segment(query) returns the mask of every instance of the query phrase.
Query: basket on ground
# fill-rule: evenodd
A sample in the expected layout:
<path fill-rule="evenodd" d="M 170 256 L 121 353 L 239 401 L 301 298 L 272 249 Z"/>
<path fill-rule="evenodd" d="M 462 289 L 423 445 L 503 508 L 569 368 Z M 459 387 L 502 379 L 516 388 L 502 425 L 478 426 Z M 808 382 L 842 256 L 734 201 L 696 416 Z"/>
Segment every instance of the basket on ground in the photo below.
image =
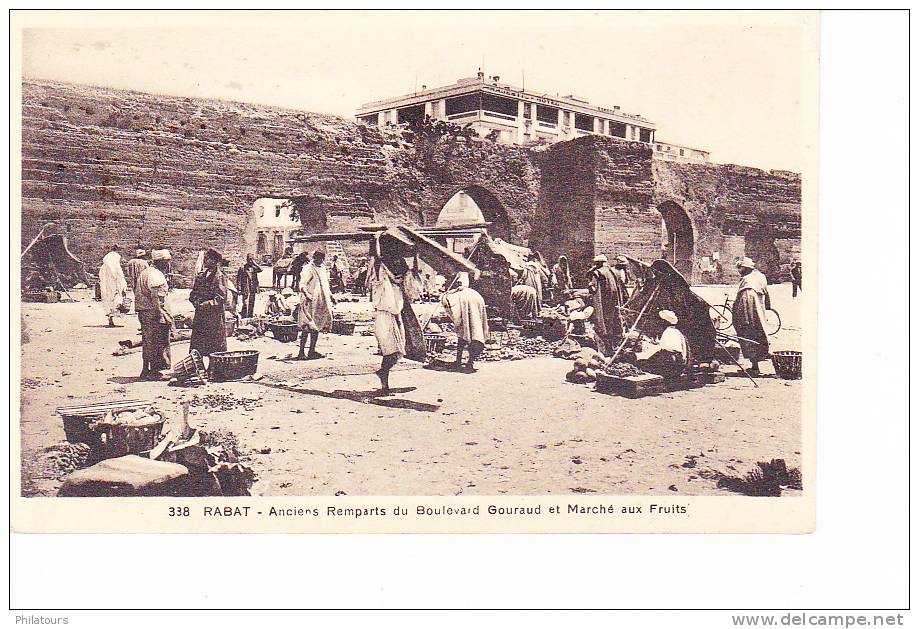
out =
<path fill-rule="evenodd" d="M 356 323 L 352 322 L 334 319 L 331 326 L 331 331 L 333 334 L 344 335 L 353 335 L 356 327 Z"/>
<path fill-rule="evenodd" d="M 268 326 L 275 339 L 282 342 L 291 342 L 297 340 L 299 332 L 298 325 L 294 322 L 270 322 Z"/>
<path fill-rule="evenodd" d="M 210 354 L 209 375 L 211 380 L 219 382 L 239 379 L 257 372 L 259 352 L 255 350 L 241 350 L 237 351 L 218 352 Z"/>
<path fill-rule="evenodd" d="M 800 379 L 802 376 L 802 360 L 803 356 L 802 352 L 794 351 L 777 351 L 772 353 L 772 361 L 776 373 L 780 378 L 787 379 Z"/>
<path fill-rule="evenodd" d="M 446 344 L 446 336 L 441 334 L 425 334 L 424 336 L 427 353 L 429 355 L 442 353 Z"/>
<path fill-rule="evenodd" d="M 200 354 L 197 350 L 192 350 L 189 354 L 174 365 L 173 370 L 176 381 L 180 383 L 191 384 L 203 384 L 205 380 L 205 376 L 206 372 L 204 362 Z"/>
<path fill-rule="evenodd" d="M 149 416 L 150 420 L 139 423 L 122 423 L 111 419 L 120 413 L 148 408 L 152 408 L 152 402 L 140 400 L 129 400 L 120 402 L 108 402 L 79 406 L 58 408 L 55 412 L 61 416 L 67 440 L 73 443 L 85 443 L 92 449 L 94 457 L 101 459 L 142 453 L 151 450 L 160 440 L 165 420 L 158 412 L 152 412 Z"/>

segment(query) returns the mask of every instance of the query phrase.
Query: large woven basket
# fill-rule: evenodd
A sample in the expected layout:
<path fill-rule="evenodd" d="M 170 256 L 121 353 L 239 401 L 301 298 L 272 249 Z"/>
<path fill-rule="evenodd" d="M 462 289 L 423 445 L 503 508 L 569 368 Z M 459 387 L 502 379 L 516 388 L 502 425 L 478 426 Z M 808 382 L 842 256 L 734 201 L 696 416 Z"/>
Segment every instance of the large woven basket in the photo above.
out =
<path fill-rule="evenodd" d="M 108 413 L 117 413 L 152 406 L 152 402 L 143 400 L 128 400 L 119 402 L 105 402 L 81 406 L 57 408 L 56 413 L 62 417 L 63 425 L 67 440 L 72 443 L 85 443 L 91 447 L 96 458 L 108 458 L 133 454 L 140 454 L 153 448 L 160 439 L 165 419 L 161 416 L 145 424 L 123 424 L 104 421 Z"/>
<path fill-rule="evenodd" d="M 203 384 L 205 380 L 205 374 L 206 372 L 203 360 L 200 354 L 197 350 L 191 350 L 190 354 L 182 359 L 174 365 L 173 370 L 174 376 L 177 382 L 189 384 Z"/>
<path fill-rule="evenodd" d="M 297 339 L 299 332 L 297 324 L 293 322 L 270 322 L 268 326 L 275 339 L 282 342 L 291 342 Z"/>
<path fill-rule="evenodd" d="M 426 334 L 424 336 L 427 353 L 428 355 L 437 354 L 443 352 L 446 342 L 446 336 L 439 334 Z"/>
<path fill-rule="evenodd" d="M 794 351 L 777 351 L 772 353 L 772 360 L 776 375 L 783 379 L 800 379 L 802 376 L 802 364 L 803 356 L 802 352 Z"/>
<path fill-rule="evenodd" d="M 239 379 L 257 372 L 259 352 L 255 350 L 241 350 L 237 351 L 218 352 L 210 354 L 209 373 L 210 379 L 217 382 Z"/>

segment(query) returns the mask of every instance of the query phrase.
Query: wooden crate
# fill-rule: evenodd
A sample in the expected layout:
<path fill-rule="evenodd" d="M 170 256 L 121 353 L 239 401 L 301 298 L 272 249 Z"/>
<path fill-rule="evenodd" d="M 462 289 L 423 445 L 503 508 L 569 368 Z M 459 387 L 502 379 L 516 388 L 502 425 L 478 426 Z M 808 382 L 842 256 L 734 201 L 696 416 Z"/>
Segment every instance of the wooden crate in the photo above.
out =
<path fill-rule="evenodd" d="M 596 380 L 596 390 L 602 393 L 621 396 L 633 399 L 665 392 L 665 381 L 663 377 L 651 374 L 625 377 L 610 376 L 598 370 Z"/>

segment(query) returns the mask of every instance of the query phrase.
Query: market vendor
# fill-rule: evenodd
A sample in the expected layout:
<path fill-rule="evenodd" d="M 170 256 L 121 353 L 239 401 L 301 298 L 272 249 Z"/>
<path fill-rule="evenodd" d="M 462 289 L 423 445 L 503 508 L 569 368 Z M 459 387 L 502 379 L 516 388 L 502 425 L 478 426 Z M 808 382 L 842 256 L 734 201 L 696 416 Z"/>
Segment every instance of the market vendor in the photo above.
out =
<path fill-rule="evenodd" d="M 481 295 L 469 286 L 469 273 L 463 272 L 458 275 L 457 282 L 458 287 L 444 294 L 440 300 L 452 320 L 458 338 L 455 368 L 460 369 L 462 365 L 463 350 L 468 348 L 468 361 L 465 366 L 466 371 L 474 371 L 474 361 L 484 349 L 486 340 L 489 334 L 485 302 Z"/>
<path fill-rule="evenodd" d="M 201 356 L 209 356 L 213 353 L 227 351 L 225 315 L 225 304 L 227 300 L 227 279 L 222 267 L 223 255 L 214 249 L 207 249 L 203 259 L 203 269 L 195 278 L 193 287 L 189 296 L 189 300 L 195 308 L 190 346 L 190 350 L 197 350 Z"/>
<path fill-rule="evenodd" d="M 295 296 L 295 291 L 289 287 L 285 287 L 278 293 L 274 293 L 270 294 L 267 306 L 267 314 L 270 316 L 291 316 L 299 303 Z"/>
<path fill-rule="evenodd" d="M 534 319 L 539 316 L 540 308 L 539 295 L 535 287 L 523 283 L 523 274 L 518 279 L 519 283 L 515 284 L 511 289 L 511 302 L 513 306 L 514 317 L 518 322 L 524 319 Z M 509 270 L 512 275 L 513 271 Z"/>
<path fill-rule="evenodd" d="M 612 352 L 622 339 L 623 329 L 620 308 L 628 298 L 626 287 L 609 266 L 607 256 L 600 254 L 594 258 L 588 273 L 588 279 L 590 292 L 593 296 L 595 331 L 605 347 L 599 348 L 602 353 Z"/>
<path fill-rule="evenodd" d="M 316 351 L 316 346 L 320 332 L 327 332 L 331 331 L 333 300 L 331 294 L 329 275 L 324 265 L 325 255 L 322 251 L 318 250 L 313 253 L 312 261 L 303 268 L 302 280 L 299 284 L 300 302 L 297 309 L 297 325 L 301 332 L 300 347 L 296 360 L 311 360 L 325 357 Z M 305 353 L 306 340 L 309 339 L 309 352 Z"/>
<path fill-rule="evenodd" d="M 666 378 L 675 378 L 683 374 L 688 366 L 689 356 L 688 344 L 684 335 L 677 327 L 679 317 L 671 310 L 661 310 L 658 316 L 668 324 L 656 341 L 645 341 L 641 351 L 635 353 L 636 365 L 645 372 L 660 375 Z"/>

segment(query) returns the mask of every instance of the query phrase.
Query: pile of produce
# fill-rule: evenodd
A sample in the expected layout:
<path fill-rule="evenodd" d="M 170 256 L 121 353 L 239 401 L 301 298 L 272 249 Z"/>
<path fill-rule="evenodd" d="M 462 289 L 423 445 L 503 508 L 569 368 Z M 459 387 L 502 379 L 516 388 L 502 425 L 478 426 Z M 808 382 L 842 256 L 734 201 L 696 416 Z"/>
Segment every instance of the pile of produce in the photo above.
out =
<path fill-rule="evenodd" d="M 162 415 L 152 406 L 144 408 L 124 411 L 108 414 L 103 421 L 107 423 L 115 423 L 123 425 L 139 426 L 146 425 L 158 422 L 162 420 Z"/>
<path fill-rule="evenodd" d="M 552 355 L 555 349 L 559 346 L 560 342 L 556 341 L 549 341 L 539 336 L 532 338 L 525 338 L 511 339 L 510 346 L 528 356 L 548 355 Z"/>
<path fill-rule="evenodd" d="M 45 448 L 44 452 L 46 456 L 43 466 L 43 477 L 48 478 L 61 478 L 78 469 L 86 468 L 91 462 L 92 454 L 91 447 L 84 443 L 77 443 L 64 442 Z"/>
<path fill-rule="evenodd" d="M 599 352 L 591 348 L 583 348 L 575 361 L 573 370 L 566 374 L 566 380 L 573 383 L 587 383 L 595 380 L 597 371 L 604 368 L 606 358 Z"/>
<path fill-rule="evenodd" d="M 604 366 L 603 371 L 608 375 L 622 378 L 635 376 L 646 375 L 646 373 L 634 365 L 624 362 L 616 362 Z"/>
<path fill-rule="evenodd" d="M 256 398 L 238 398 L 232 395 L 215 393 L 202 396 L 194 396 L 190 402 L 190 406 L 195 407 L 203 407 L 208 410 L 216 410 L 225 411 L 237 409 L 248 410 L 261 405 L 261 401 Z"/>

